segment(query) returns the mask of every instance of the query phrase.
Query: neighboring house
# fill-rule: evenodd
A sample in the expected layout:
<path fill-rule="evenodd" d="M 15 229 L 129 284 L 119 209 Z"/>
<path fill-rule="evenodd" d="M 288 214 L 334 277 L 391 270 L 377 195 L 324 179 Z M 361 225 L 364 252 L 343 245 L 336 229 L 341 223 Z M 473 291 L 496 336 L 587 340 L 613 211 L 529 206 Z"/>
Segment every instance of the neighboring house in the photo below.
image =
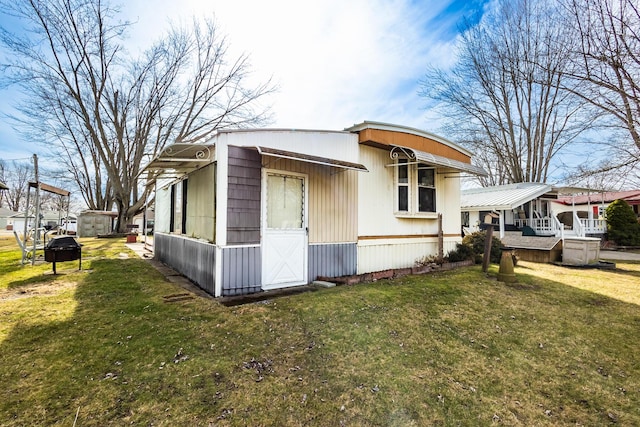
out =
<path fill-rule="evenodd" d="M 154 222 L 155 218 L 155 214 L 153 208 L 150 208 L 145 210 L 141 213 L 133 217 L 132 223 L 137 226 L 136 229 L 139 233 L 144 233 L 144 229 L 146 224 L 146 232 L 149 233 L 153 231 Z"/>
<path fill-rule="evenodd" d="M 580 213 L 569 208 L 565 209 L 558 209 L 558 201 L 562 194 L 571 194 L 585 190 L 571 187 L 555 187 L 549 184 L 537 183 L 519 183 L 505 185 L 462 190 L 461 203 L 463 230 L 468 231 L 475 231 L 490 225 L 498 229 L 502 239 L 507 231 L 522 231 L 526 225 L 536 236 L 554 236 L 560 238 L 567 236 L 575 236 L 579 237 L 603 235 L 606 231 L 606 223 L 602 218 L 594 217 L 588 212 Z"/>
<path fill-rule="evenodd" d="M 628 190 L 630 191 L 610 192 L 594 192 L 586 194 L 580 194 L 568 196 L 561 196 L 553 204 L 553 210 L 557 212 L 569 212 L 576 211 L 580 216 L 596 219 L 603 219 L 605 215 L 605 211 L 611 202 L 620 199 L 626 201 L 632 208 L 637 217 L 640 219 L 640 190 Z"/>
<path fill-rule="evenodd" d="M 13 224 L 11 219 L 9 218 L 17 214 L 17 212 L 11 210 L 6 208 L 0 207 L 0 229 L 12 230 L 13 228 Z"/>
<path fill-rule="evenodd" d="M 519 183 L 513 184 L 464 190 L 461 197 L 461 204 L 463 231 L 469 232 L 490 227 L 497 228 L 503 244 L 516 250 L 519 257 L 524 260 L 538 262 L 562 262 L 574 265 L 588 264 L 597 260 L 599 253 L 599 240 L 606 232 L 606 223 L 604 219 L 595 217 L 589 212 L 581 212 L 571 207 L 567 210 L 559 209 L 557 202 L 562 195 L 579 193 L 586 189 L 567 187 L 557 187 L 540 183 Z"/>
<path fill-rule="evenodd" d="M 156 258 L 176 269 L 214 296 L 236 295 L 306 284 L 321 276 L 332 277 L 414 266 L 417 259 L 453 249 L 460 240 L 460 173 L 484 174 L 483 169 L 471 165 L 471 153 L 444 139 L 416 129 L 373 122 L 365 122 L 342 131 L 273 130 L 221 130 L 205 144 L 175 144 L 168 147 L 144 169 L 156 182 L 154 245 Z"/>
<path fill-rule="evenodd" d="M 9 229 L 11 228 L 7 228 L 7 221 L 8 217 L 16 213 L 16 212 L 9 210 L 10 209 L 0 207 L 0 229 Z M 0 191 L 9 190 L 9 187 L 7 186 L 2 182 L 0 182 Z"/>
<path fill-rule="evenodd" d="M 66 211 L 42 211 L 40 214 L 40 225 L 48 229 L 52 229 L 57 228 L 61 224 L 62 220 L 66 215 Z"/>
<path fill-rule="evenodd" d="M 53 211 L 43 211 L 40 216 L 40 226 L 50 230 L 54 229 L 64 223 L 65 219 L 63 212 Z M 9 215 L 7 215 L 5 228 L 8 230 L 14 230 L 23 232 L 24 228 L 24 213 L 9 211 Z M 29 215 L 28 228 L 32 228 L 35 222 L 33 215 Z M 5 209 L 0 208 L 0 226 L 2 223 L 2 213 Z M 75 224 L 75 216 L 70 215 L 70 216 Z"/>
<path fill-rule="evenodd" d="M 18 212 L 13 215 L 9 216 L 7 220 L 7 226 L 15 232 L 22 236 L 24 234 L 25 220 L 25 213 Z M 27 232 L 34 227 L 35 222 L 35 218 L 33 215 L 29 215 L 27 219 Z"/>

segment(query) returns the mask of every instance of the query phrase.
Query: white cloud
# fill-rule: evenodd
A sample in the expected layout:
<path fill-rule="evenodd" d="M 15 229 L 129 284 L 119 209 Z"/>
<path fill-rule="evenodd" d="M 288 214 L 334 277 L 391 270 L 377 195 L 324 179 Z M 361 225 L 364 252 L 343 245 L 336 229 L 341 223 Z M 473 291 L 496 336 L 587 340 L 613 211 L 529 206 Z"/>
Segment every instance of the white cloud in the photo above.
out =
<path fill-rule="evenodd" d="M 136 55 L 163 35 L 171 23 L 188 25 L 194 17 L 214 17 L 236 55 L 247 53 L 255 71 L 255 78 L 263 81 L 272 76 L 281 89 L 271 100 L 275 117 L 273 127 L 339 130 L 364 120 L 382 121 L 437 131 L 438 121 L 425 111 L 426 101 L 417 95 L 420 79 L 429 65 L 445 65 L 451 61 L 457 16 L 443 13 L 452 0 L 434 0 L 427 2 L 407 0 L 270 0 L 156 0 L 152 4 L 146 0 L 122 1 L 123 18 L 134 23 L 129 32 L 129 53 Z M 9 158 L 19 155 L 18 138 L 3 119 L 0 123 L 2 157 Z"/>
<path fill-rule="evenodd" d="M 199 1 L 193 0 L 178 2 L 162 0 L 153 5 L 155 19 L 151 17 L 144 0 L 127 2 L 127 12 L 138 24 L 133 38 L 138 41 L 156 39 L 170 19 L 176 22 L 188 22 L 191 16 L 214 16 L 236 53 L 248 53 L 257 76 L 264 80 L 272 75 L 281 88 L 272 100 L 275 116 L 275 127 L 339 129 L 363 120 L 378 120 L 425 128 L 424 101 L 417 96 L 418 82 L 428 65 L 439 65 L 449 61 L 450 40 L 442 39 L 443 26 L 451 25 L 442 21 L 435 25 L 431 20 L 445 9 L 446 1 L 434 1 L 425 6 L 422 2 L 412 3 L 407 0 L 337 0 L 315 1 L 275 0 L 267 2 L 258 0 Z"/>

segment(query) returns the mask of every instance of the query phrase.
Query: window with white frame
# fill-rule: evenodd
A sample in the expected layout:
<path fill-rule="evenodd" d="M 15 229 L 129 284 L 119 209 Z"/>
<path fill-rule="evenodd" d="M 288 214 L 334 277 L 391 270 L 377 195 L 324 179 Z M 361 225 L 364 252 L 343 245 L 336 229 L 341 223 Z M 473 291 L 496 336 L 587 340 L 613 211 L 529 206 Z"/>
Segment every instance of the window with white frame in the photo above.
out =
<path fill-rule="evenodd" d="M 170 226 L 170 231 L 180 234 L 186 234 L 186 221 L 187 199 L 187 184 L 188 180 L 185 179 L 176 183 L 171 186 L 171 203 Z"/>
<path fill-rule="evenodd" d="M 398 212 L 409 212 L 409 167 L 408 163 L 406 159 L 398 159 L 397 176 L 397 203 L 396 208 Z"/>
<path fill-rule="evenodd" d="M 398 159 L 396 170 L 396 202 L 395 209 L 397 214 L 424 214 L 436 212 L 436 205 L 435 168 L 423 163 L 411 163 L 406 159 Z"/>

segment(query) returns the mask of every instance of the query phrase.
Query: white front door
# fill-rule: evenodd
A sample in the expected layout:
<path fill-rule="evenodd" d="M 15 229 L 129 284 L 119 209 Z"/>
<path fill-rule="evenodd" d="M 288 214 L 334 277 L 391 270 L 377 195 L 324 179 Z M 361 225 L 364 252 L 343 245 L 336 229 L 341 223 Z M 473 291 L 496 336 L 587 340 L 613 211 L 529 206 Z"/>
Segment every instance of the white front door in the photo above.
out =
<path fill-rule="evenodd" d="M 272 289 L 303 284 L 307 283 L 307 248 L 308 242 L 306 212 L 306 177 L 302 175 L 272 171 L 266 171 L 263 181 L 262 266 L 262 289 Z"/>

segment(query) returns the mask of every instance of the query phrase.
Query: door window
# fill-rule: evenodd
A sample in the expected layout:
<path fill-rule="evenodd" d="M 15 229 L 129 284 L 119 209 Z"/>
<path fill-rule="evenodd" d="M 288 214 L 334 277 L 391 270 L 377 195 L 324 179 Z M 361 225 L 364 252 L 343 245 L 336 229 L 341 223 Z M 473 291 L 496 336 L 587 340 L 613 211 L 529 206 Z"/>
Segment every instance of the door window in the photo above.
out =
<path fill-rule="evenodd" d="M 271 229 L 299 229 L 303 227 L 304 180 L 298 177 L 275 175 L 268 175 L 267 180 L 267 227 Z"/>

